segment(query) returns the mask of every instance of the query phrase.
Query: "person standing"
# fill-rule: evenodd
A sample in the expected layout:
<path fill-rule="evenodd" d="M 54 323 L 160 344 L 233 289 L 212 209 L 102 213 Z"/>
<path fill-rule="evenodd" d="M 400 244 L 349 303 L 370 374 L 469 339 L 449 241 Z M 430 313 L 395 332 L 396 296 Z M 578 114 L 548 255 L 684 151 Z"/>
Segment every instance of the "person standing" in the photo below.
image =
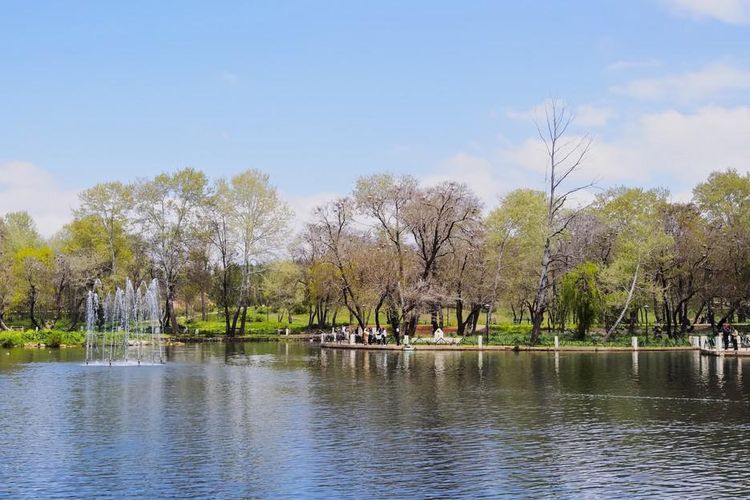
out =
<path fill-rule="evenodd" d="M 731 324 L 727 321 L 721 326 L 722 336 L 723 346 L 725 350 L 729 348 L 730 337 L 732 330 Z"/>

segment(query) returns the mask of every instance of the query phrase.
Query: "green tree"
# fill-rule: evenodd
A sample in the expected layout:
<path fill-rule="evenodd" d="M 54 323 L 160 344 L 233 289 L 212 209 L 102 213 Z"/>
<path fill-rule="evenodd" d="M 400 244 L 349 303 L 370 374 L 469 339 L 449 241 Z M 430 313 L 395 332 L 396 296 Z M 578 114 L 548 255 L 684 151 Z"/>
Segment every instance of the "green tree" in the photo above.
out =
<path fill-rule="evenodd" d="M 19 285 L 15 301 L 19 304 L 26 304 L 29 318 L 33 327 L 43 328 L 43 321 L 40 316 L 44 314 L 43 308 L 50 305 L 54 275 L 54 252 L 48 247 L 24 247 L 15 252 L 13 268 L 16 281 Z"/>
<path fill-rule="evenodd" d="M 232 322 L 231 335 L 237 331 L 237 321 L 240 317 L 240 335 L 244 334 L 248 307 L 251 302 L 250 298 L 253 274 L 258 260 L 272 255 L 281 249 L 280 240 L 286 229 L 292 213 L 288 206 L 280 199 L 277 189 L 271 185 L 269 176 L 257 170 L 248 170 L 232 177 L 229 184 L 230 189 L 229 194 L 231 202 L 229 219 L 234 236 L 232 240 L 237 246 L 236 254 L 243 275 L 239 299 Z"/>
<path fill-rule="evenodd" d="M 750 173 L 741 174 L 732 169 L 711 173 L 706 181 L 697 185 L 693 191 L 694 201 L 708 224 L 709 237 L 713 244 L 711 255 L 706 267 L 712 281 L 718 284 L 715 293 L 720 294 L 718 298 L 726 302 L 727 306 L 718 322 L 719 325 L 737 312 L 750 295 Z M 713 313 L 710 314 L 713 323 Z"/>
<path fill-rule="evenodd" d="M 608 299 L 612 307 L 620 311 L 607 333 L 606 338 L 612 335 L 630 307 L 639 290 L 646 290 L 647 276 L 654 276 L 673 243 L 669 235 L 665 233 L 664 214 L 668 204 L 667 199 L 668 193 L 662 189 L 645 190 L 641 188 L 630 188 L 621 187 L 611 189 L 600 195 L 597 200 L 598 214 L 610 230 L 612 241 L 610 261 L 605 269 L 603 279 L 609 292 Z"/>
<path fill-rule="evenodd" d="M 110 272 L 115 280 L 123 277 L 118 275 L 118 270 L 125 266 L 118 266 L 118 262 L 122 257 L 120 252 L 124 247 L 121 240 L 130 221 L 129 212 L 133 203 L 133 187 L 119 182 L 109 182 L 98 184 L 81 192 L 79 196 L 82 205 L 76 212 L 77 218 L 91 217 L 98 222 L 96 226 L 107 246 L 110 265 Z"/>
<path fill-rule="evenodd" d="M 188 255 L 199 220 L 200 210 L 206 199 L 207 180 L 204 173 L 191 168 L 186 168 L 171 174 L 161 174 L 149 181 L 143 181 L 136 186 L 135 195 L 135 208 L 140 231 L 144 238 L 148 254 L 165 285 L 165 330 L 175 333 L 179 330 L 176 317 L 175 304 L 176 295 L 183 278 Z"/>
<path fill-rule="evenodd" d="M 545 242 L 545 222 L 547 214 L 547 204 L 544 192 L 527 189 L 518 189 L 509 193 L 502 198 L 498 207 L 491 212 L 485 220 L 488 236 L 488 265 L 492 268 L 493 292 L 493 303 L 500 299 L 504 299 L 512 311 L 514 321 L 522 321 L 525 309 L 532 313 L 532 306 L 538 282 L 538 268 Z"/>
<path fill-rule="evenodd" d="M 570 313 L 576 325 L 577 337 L 582 340 L 600 313 L 602 306 L 602 296 L 597 281 L 599 270 L 598 266 L 592 262 L 586 262 L 579 265 L 564 275 L 561 281 L 561 300 L 564 310 Z"/>

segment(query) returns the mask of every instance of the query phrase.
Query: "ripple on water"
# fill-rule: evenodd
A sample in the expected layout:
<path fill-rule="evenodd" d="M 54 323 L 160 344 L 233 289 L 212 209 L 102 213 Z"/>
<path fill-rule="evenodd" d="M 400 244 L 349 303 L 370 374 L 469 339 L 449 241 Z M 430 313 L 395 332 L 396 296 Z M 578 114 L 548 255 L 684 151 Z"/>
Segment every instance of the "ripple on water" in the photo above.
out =
<path fill-rule="evenodd" d="M 656 353 L 639 356 L 637 384 L 631 355 L 565 355 L 555 364 L 552 355 L 483 353 L 481 368 L 476 353 L 418 353 L 409 357 L 389 352 L 323 352 L 301 345 L 258 344 L 228 348 L 222 345 L 190 346 L 169 351 L 172 362 L 160 368 L 94 369 L 71 363 L 37 362 L 0 365 L 0 497 L 114 498 L 153 497 L 457 497 L 506 496 L 613 497 L 632 496 L 685 497 L 748 496 L 750 475 L 745 470 L 749 447 L 744 375 L 730 372 L 738 366 L 727 364 L 719 378 L 690 353 Z"/>

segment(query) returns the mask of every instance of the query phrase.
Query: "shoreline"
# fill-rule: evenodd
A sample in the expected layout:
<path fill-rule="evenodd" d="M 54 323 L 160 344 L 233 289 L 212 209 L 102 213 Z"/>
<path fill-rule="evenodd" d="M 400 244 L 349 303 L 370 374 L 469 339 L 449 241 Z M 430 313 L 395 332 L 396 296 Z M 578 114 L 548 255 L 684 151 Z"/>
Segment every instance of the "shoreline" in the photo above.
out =
<path fill-rule="evenodd" d="M 628 352 L 651 351 L 698 351 L 699 347 L 689 346 L 662 347 L 660 346 L 635 348 L 622 346 L 601 347 L 597 346 L 561 346 L 557 348 L 550 346 L 521 346 L 499 345 L 480 346 L 476 345 L 454 345 L 448 344 L 434 345 L 424 344 L 416 345 L 412 344 L 415 351 L 481 351 L 515 352 L 526 351 L 549 352 Z M 322 348 L 352 350 L 362 350 L 403 351 L 403 345 L 372 345 L 335 343 L 326 342 L 319 344 Z M 750 351 L 746 355 L 750 356 Z"/>

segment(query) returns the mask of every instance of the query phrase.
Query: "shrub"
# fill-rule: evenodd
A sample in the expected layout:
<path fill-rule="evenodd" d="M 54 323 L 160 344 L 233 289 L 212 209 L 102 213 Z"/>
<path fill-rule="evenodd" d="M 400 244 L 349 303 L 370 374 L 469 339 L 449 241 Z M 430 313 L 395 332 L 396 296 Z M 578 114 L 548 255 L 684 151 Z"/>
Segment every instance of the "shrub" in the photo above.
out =
<path fill-rule="evenodd" d="M 56 331 L 52 331 L 47 334 L 45 343 L 47 347 L 58 348 L 63 344 L 64 344 L 63 340 L 63 336 L 62 332 Z"/>

